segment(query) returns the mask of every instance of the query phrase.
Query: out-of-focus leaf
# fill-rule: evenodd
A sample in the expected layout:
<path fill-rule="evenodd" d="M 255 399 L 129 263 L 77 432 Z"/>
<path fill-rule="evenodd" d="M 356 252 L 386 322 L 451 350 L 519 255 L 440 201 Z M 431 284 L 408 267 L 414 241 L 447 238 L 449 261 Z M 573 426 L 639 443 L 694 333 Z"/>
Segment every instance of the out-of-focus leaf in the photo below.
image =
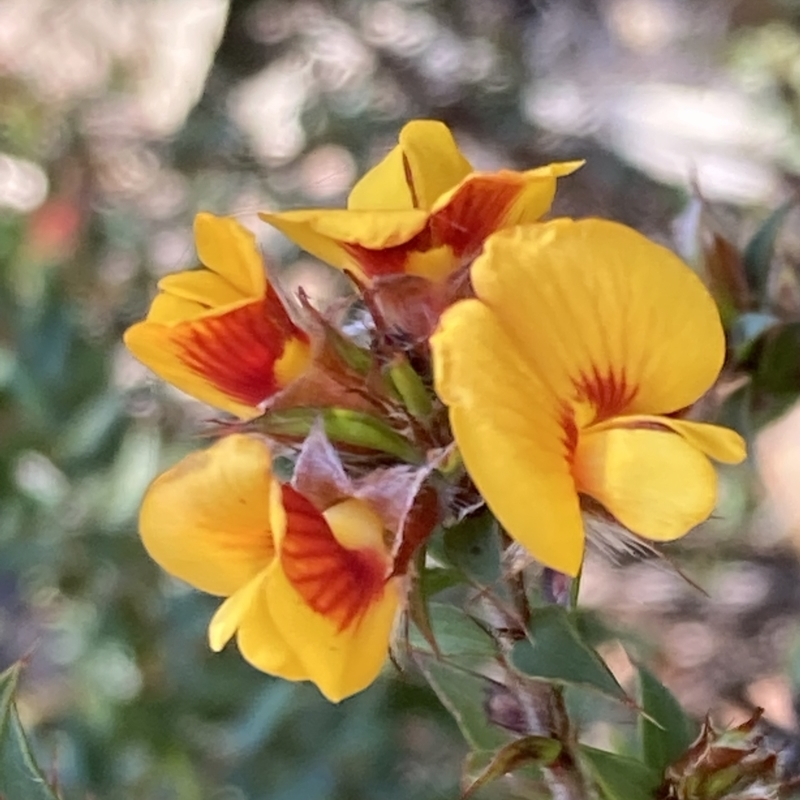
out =
<path fill-rule="evenodd" d="M 706 272 L 710 283 L 710 289 L 718 304 L 723 320 L 726 324 L 735 317 L 736 313 L 744 310 L 750 305 L 750 292 L 742 258 L 737 248 L 723 236 L 712 230 L 706 230 L 704 238 L 703 252 Z"/>
<path fill-rule="evenodd" d="M 472 581 L 483 586 L 488 586 L 499 580 L 501 573 L 501 556 L 495 521 L 491 513 L 486 512 L 466 518 L 444 532 L 444 551 L 448 560 L 459 569 Z"/>
<path fill-rule="evenodd" d="M 659 775 L 687 749 L 695 738 L 691 722 L 671 692 L 651 673 L 645 667 L 639 666 L 640 704 L 647 716 L 640 716 L 640 729 L 643 757 L 645 764 L 652 768 Z"/>
<path fill-rule="evenodd" d="M 764 344 L 753 379 L 754 388 L 774 395 L 781 394 L 789 394 L 796 395 L 800 390 L 800 359 L 796 356 L 800 350 L 800 323 L 793 323 L 782 326 L 766 336 Z"/>
<path fill-rule="evenodd" d="M 748 243 L 744 251 L 743 258 L 745 270 L 751 291 L 761 304 L 765 302 L 771 264 L 776 240 L 785 219 L 796 204 L 796 200 L 792 198 L 783 204 L 770 214 Z"/>
<path fill-rule="evenodd" d="M 539 736 L 527 736 L 517 739 L 504 746 L 494 754 L 488 764 L 480 773 L 466 788 L 462 794 L 461 800 L 465 800 L 473 795 L 479 789 L 491 782 L 524 766 L 532 765 L 541 766 L 548 766 L 558 757 L 562 749 L 562 744 L 555 739 Z"/>
<path fill-rule="evenodd" d="M 428 620 L 440 654 L 444 657 L 457 657 L 470 656 L 491 659 L 496 655 L 496 646 L 492 639 L 478 624 L 461 609 L 441 603 L 430 603 L 428 607 Z M 409 636 L 411 647 L 429 654 L 432 648 L 423 632 L 412 626 Z"/>
<path fill-rule="evenodd" d="M 36 764 L 26 739 L 14 705 L 14 694 L 19 674 L 20 665 L 16 664 L 0 675 L 0 796 L 5 800 L 57 800 L 57 796 Z"/>
<path fill-rule="evenodd" d="M 561 684 L 571 684 L 591 687 L 622 702 L 631 701 L 599 655 L 584 642 L 566 610 L 560 607 L 550 606 L 535 610 L 529 628 L 529 639 L 515 644 L 511 654 L 511 661 L 515 668 L 527 676 Z"/>
<path fill-rule="evenodd" d="M 467 742 L 475 750 L 494 751 L 508 743 L 512 737 L 510 733 L 489 720 L 487 704 L 493 684 L 483 676 L 460 669 L 444 662 L 437 661 L 431 658 L 419 658 L 419 665 L 429 683 L 442 703 L 453 717 Z"/>
<path fill-rule="evenodd" d="M 595 782 L 603 800 L 652 800 L 653 793 L 660 783 L 660 775 L 646 765 L 633 759 L 583 745 L 579 748 L 581 758 Z"/>
<path fill-rule="evenodd" d="M 750 312 L 739 315 L 734 321 L 729 338 L 729 342 L 737 362 L 741 362 L 748 358 L 760 337 L 780 324 L 780 320 L 772 314 L 761 312 Z"/>

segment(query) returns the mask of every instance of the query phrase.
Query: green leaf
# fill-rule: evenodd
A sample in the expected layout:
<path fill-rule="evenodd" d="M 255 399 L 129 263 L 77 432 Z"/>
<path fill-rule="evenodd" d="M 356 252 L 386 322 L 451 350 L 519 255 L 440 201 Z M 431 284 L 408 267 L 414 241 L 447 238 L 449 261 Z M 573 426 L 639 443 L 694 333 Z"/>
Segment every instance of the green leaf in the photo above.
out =
<path fill-rule="evenodd" d="M 25 736 L 14 705 L 14 694 L 21 666 L 19 663 L 0 674 L 0 796 L 5 800 L 59 800 L 35 762 Z"/>
<path fill-rule="evenodd" d="M 511 662 L 515 668 L 527 676 L 555 683 L 588 686 L 629 705 L 630 700 L 600 656 L 584 642 L 566 610 L 560 607 L 549 606 L 535 609 L 528 631 L 529 639 L 518 643 L 512 649 Z"/>
<path fill-rule="evenodd" d="M 468 517 L 445 531 L 443 545 L 446 558 L 455 566 L 462 571 L 467 578 L 481 586 L 487 586 L 495 583 L 501 578 L 501 554 L 494 517 L 488 511 L 474 516 Z"/>
<path fill-rule="evenodd" d="M 779 318 L 772 314 L 761 312 L 748 312 L 740 315 L 734 320 L 731 330 L 729 341 L 737 362 L 745 361 L 751 354 L 758 341 L 764 334 L 781 324 Z"/>
<path fill-rule="evenodd" d="M 580 745 L 580 755 L 582 761 L 595 782 L 603 800 L 651 800 L 660 782 L 660 776 L 648 766 L 636 760 L 583 745 Z"/>
<path fill-rule="evenodd" d="M 441 592 L 458 585 L 463 582 L 463 577 L 460 571 L 453 568 L 425 567 L 421 574 L 422 591 L 425 597 L 429 598 L 434 596 Z"/>
<path fill-rule="evenodd" d="M 640 730 L 643 758 L 645 763 L 660 775 L 688 749 L 695 737 L 692 724 L 671 692 L 651 673 L 645 667 L 639 666 L 640 701 L 643 711 L 648 715 L 640 717 Z"/>
<path fill-rule="evenodd" d="M 461 800 L 466 800 L 478 790 L 492 781 L 497 779 L 524 766 L 532 765 L 541 766 L 547 766 L 553 763 L 558 757 L 562 749 L 562 743 L 552 738 L 531 735 L 513 741 L 504 746 L 494 754 L 488 764 L 467 787 L 461 796 Z"/>
<path fill-rule="evenodd" d="M 745 271 L 750 288 L 761 303 L 765 302 L 769 274 L 776 240 L 785 219 L 796 203 L 795 199 L 790 199 L 772 212 L 747 244 L 743 256 Z"/>
<path fill-rule="evenodd" d="M 425 572 L 425 564 L 427 557 L 426 548 L 422 545 L 413 558 L 415 570 L 417 577 L 412 581 L 407 600 L 408 616 L 414 627 L 408 631 L 408 645 L 413 648 L 412 637 L 412 631 L 418 631 L 422 636 L 426 645 L 437 658 L 441 658 L 441 653 L 433 631 L 429 604 L 422 578 Z"/>
<path fill-rule="evenodd" d="M 497 654 L 497 648 L 491 637 L 478 624 L 462 610 L 456 607 L 441 603 L 429 603 L 427 610 L 427 623 L 436 641 L 439 653 L 443 657 L 459 657 L 469 656 L 478 657 L 486 660 L 494 658 Z M 409 631 L 409 642 L 412 648 L 425 653 L 431 653 L 432 649 L 424 631 L 415 626 Z"/>
<path fill-rule="evenodd" d="M 753 384 L 758 390 L 774 394 L 796 394 L 800 388 L 800 362 L 796 356 L 800 347 L 800 323 L 789 323 L 776 328 L 765 336 L 764 345 L 758 360 L 757 368 L 753 377 Z"/>
<path fill-rule="evenodd" d="M 472 749 L 494 751 L 508 743 L 512 736 L 510 732 L 492 723 L 489 718 L 487 705 L 492 688 L 497 684 L 482 676 L 430 658 L 419 658 L 418 663 L 427 680 L 441 702 L 453 717 L 464 737 Z"/>

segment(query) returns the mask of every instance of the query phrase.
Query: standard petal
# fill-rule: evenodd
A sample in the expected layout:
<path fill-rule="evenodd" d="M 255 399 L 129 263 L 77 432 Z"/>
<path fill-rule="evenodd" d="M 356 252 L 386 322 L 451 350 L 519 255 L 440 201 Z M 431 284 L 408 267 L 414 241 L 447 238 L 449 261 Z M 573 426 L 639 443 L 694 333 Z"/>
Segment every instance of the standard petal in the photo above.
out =
<path fill-rule="evenodd" d="M 581 161 L 554 164 L 524 172 L 506 170 L 490 173 L 477 172 L 469 175 L 453 189 L 440 197 L 433 207 L 430 221 L 431 239 L 436 246 L 445 244 L 451 248 L 456 258 L 460 260 L 470 259 L 479 253 L 486 238 L 496 231 L 520 224 L 534 222 L 549 210 L 555 194 L 557 178 L 569 174 L 581 166 Z"/>
<path fill-rule="evenodd" d="M 268 503 L 271 480 L 271 454 L 263 440 L 245 435 L 230 435 L 219 440 L 208 449 L 192 453 L 153 481 L 145 495 L 140 512 L 139 525 L 143 544 L 153 559 L 169 573 L 206 592 L 227 596 L 244 586 L 270 563 L 274 555 Z"/>
<path fill-rule="evenodd" d="M 399 145 L 392 150 L 381 163 L 371 170 L 355 185 L 348 199 L 348 208 L 365 210 L 374 209 L 402 209 L 413 208 L 430 209 L 438 198 L 457 184 L 473 169 L 460 152 L 450 131 L 443 123 L 431 120 L 415 120 L 405 125 L 399 134 Z"/>
<path fill-rule="evenodd" d="M 645 427 L 667 428 L 679 434 L 688 442 L 714 460 L 725 464 L 737 464 L 743 461 L 747 455 L 746 444 L 742 436 L 730 429 L 711 424 L 654 415 L 630 415 L 616 418 L 592 427 L 592 431 L 614 427 L 638 428 Z"/>
<path fill-rule="evenodd" d="M 194 231 L 196 245 L 200 261 L 211 270 L 223 277 L 247 297 L 258 297 L 263 295 L 266 285 L 266 276 L 263 261 L 257 246 L 254 234 L 230 217 L 219 217 L 206 213 L 201 213 L 195 216 Z"/>
<path fill-rule="evenodd" d="M 584 536 L 578 498 L 570 471 L 570 452 L 575 432 L 556 398 L 530 370 L 516 343 L 507 334 L 492 311 L 477 300 L 465 300 L 446 310 L 432 339 L 435 385 L 440 398 L 449 406 L 451 425 L 467 469 L 488 505 L 512 537 L 525 546 L 536 559 L 555 569 L 575 576 L 583 558 Z"/>
<path fill-rule="evenodd" d="M 724 336 L 716 305 L 698 277 L 674 254 L 631 229 L 614 222 L 593 219 L 580 221 L 562 220 L 516 228 L 493 235 L 471 270 L 477 296 L 492 309 L 533 371 L 574 409 L 580 426 L 626 413 L 668 413 L 694 403 L 715 381 L 725 355 Z"/>
<path fill-rule="evenodd" d="M 387 657 L 391 631 L 399 604 L 398 579 L 385 580 L 392 562 L 382 539 L 383 530 L 379 519 L 360 501 L 350 500 L 331 515 L 330 523 L 301 495 L 286 486 L 279 488 L 283 512 L 272 517 L 278 533 L 280 570 L 276 568 L 267 586 L 268 605 L 276 626 L 312 680 L 329 699 L 336 702 L 364 688 L 376 678 Z"/>
<path fill-rule="evenodd" d="M 681 537 L 709 517 L 715 505 L 717 496 L 717 477 L 713 467 L 704 453 L 677 433 L 661 430 L 612 427 L 597 431 L 587 431 L 582 434 L 575 454 L 574 475 L 579 491 L 596 499 L 623 525 L 640 536 L 657 541 L 667 541 Z"/>
<path fill-rule="evenodd" d="M 424 229 L 427 219 L 426 212 L 415 209 L 396 211 L 371 211 L 328 209 L 311 209 L 274 213 L 260 213 L 260 217 L 283 233 L 300 247 L 321 260 L 335 267 L 352 271 L 364 279 L 372 274 L 361 266 L 361 250 L 368 254 L 377 251 L 373 256 L 379 259 L 386 248 L 395 248 L 408 242 Z M 402 272 L 402 268 L 393 270 Z"/>
<path fill-rule="evenodd" d="M 140 361 L 162 378 L 193 397 L 244 419 L 249 419 L 261 413 L 259 405 L 298 377 L 311 362 L 311 350 L 307 335 L 292 323 L 274 291 L 270 288 L 263 299 L 215 311 L 175 324 L 161 324 L 146 320 L 129 328 L 124 335 L 125 344 Z"/>
<path fill-rule="evenodd" d="M 192 301 L 205 310 L 240 303 L 244 300 L 251 300 L 255 298 L 245 295 L 225 278 L 207 269 L 196 269 L 171 274 L 161 279 L 158 284 L 158 291 L 180 298 Z"/>

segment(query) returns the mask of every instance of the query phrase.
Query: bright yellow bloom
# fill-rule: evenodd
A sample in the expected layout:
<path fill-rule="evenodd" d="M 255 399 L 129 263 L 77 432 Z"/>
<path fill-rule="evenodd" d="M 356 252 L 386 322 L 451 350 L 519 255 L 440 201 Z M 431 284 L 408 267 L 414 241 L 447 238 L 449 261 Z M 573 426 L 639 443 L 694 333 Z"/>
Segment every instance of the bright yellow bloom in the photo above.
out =
<path fill-rule="evenodd" d="M 145 496 L 140 515 L 140 532 L 147 551 L 164 569 L 201 590 L 226 597 L 209 626 L 209 644 L 218 652 L 235 633 L 241 654 L 258 669 L 289 680 L 311 680 L 334 703 L 367 687 L 377 676 L 387 656 L 391 631 L 399 606 L 399 578 L 390 578 L 392 560 L 385 538 L 383 522 L 366 502 L 349 497 L 321 512 L 293 488 L 278 483 L 271 474 L 271 453 L 261 438 L 238 434 L 222 438 L 205 451 L 195 452 L 153 481 Z"/>
<path fill-rule="evenodd" d="M 439 282 L 477 256 L 486 237 L 496 230 L 537 220 L 549 209 L 554 196 L 557 178 L 569 174 L 579 167 L 581 162 L 559 163 L 527 171 L 475 172 L 458 149 L 448 128 L 439 121 L 419 120 L 408 123 L 400 133 L 398 145 L 356 184 L 349 197 L 347 209 L 309 209 L 259 215 L 314 256 L 338 268 L 350 271 L 366 283 L 378 277 L 407 274 Z"/>
<path fill-rule="evenodd" d="M 194 230 L 199 259 L 205 267 L 168 276 L 159 282 L 159 293 L 153 302 L 146 319 L 126 330 L 124 340 L 131 352 L 158 375 L 194 397 L 245 419 L 259 415 L 261 403 L 289 384 L 305 370 L 310 360 L 310 347 L 307 335 L 292 322 L 275 290 L 267 281 L 263 263 L 253 235 L 233 219 L 203 213 L 196 216 Z"/>
<path fill-rule="evenodd" d="M 449 408 L 451 425 L 468 471 L 501 524 L 542 563 L 575 576 L 582 561 L 585 541 L 578 494 L 596 499 L 630 531 L 658 542 L 680 537 L 709 516 L 716 503 L 717 477 L 708 458 L 735 464 L 746 456 L 741 436 L 721 427 L 665 417 L 694 403 L 714 382 L 724 361 L 725 341 L 716 305 L 697 277 L 671 252 L 623 225 L 601 220 L 562 220 L 495 233 L 472 268 L 471 276 L 477 298 L 461 301 L 446 311 L 432 340 L 436 390 Z"/>

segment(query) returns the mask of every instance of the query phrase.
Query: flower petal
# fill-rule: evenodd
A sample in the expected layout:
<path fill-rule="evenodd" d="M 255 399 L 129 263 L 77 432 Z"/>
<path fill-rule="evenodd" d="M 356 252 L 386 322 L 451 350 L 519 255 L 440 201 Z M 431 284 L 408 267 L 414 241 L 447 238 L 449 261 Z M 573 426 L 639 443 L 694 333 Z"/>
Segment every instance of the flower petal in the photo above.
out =
<path fill-rule="evenodd" d="M 418 208 L 429 210 L 440 196 L 457 184 L 473 169 L 460 152 L 449 129 L 441 122 L 430 120 L 415 120 L 405 125 L 399 134 L 399 144 L 375 167 L 368 172 L 354 187 L 348 199 L 348 208 L 355 210 L 398 209 Z"/>
<path fill-rule="evenodd" d="M 471 259 L 481 250 L 484 240 L 495 231 L 524 223 L 535 222 L 550 209 L 556 190 L 556 179 L 569 174 L 579 168 L 583 162 L 568 162 L 554 164 L 524 172 L 506 170 L 490 173 L 475 172 L 469 175 L 453 189 L 439 198 L 433 207 L 430 220 L 431 238 L 435 245 L 448 244 L 457 259 Z"/>
<path fill-rule="evenodd" d="M 424 229 L 427 218 L 426 212 L 415 209 L 395 211 L 371 211 L 332 209 L 308 209 L 276 213 L 259 213 L 261 218 L 283 233 L 300 247 L 321 260 L 337 268 L 350 270 L 363 277 L 370 274 L 360 267 L 360 250 L 381 251 L 407 242 Z"/>
<path fill-rule="evenodd" d="M 592 426 L 592 431 L 616 427 L 635 428 L 653 426 L 660 428 L 667 428 L 679 434 L 688 442 L 714 460 L 725 464 L 738 464 L 746 458 L 746 443 L 738 433 L 730 429 L 715 425 L 693 421 L 653 415 L 629 415 L 622 417 L 618 417 L 596 426 Z"/>
<path fill-rule="evenodd" d="M 578 498 L 570 470 L 569 451 L 559 402 L 530 370 L 515 341 L 508 336 L 494 313 L 477 300 L 466 300 L 447 310 L 431 340 L 436 391 L 449 408 L 451 425 L 468 472 L 501 524 L 543 564 L 575 576 L 582 562 L 584 537 Z"/>
<path fill-rule="evenodd" d="M 265 578 L 270 567 L 268 567 L 228 597 L 218 608 L 211 620 L 208 631 L 209 644 L 214 653 L 222 650 L 228 642 L 236 633 L 244 616 L 248 613 L 256 599 L 257 594 L 264 592 Z"/>
<path fill-rule="evenodd" d="M 209 644 L 214 652 L 219 652 L 237 631 L 237 642 L 241 653 L 248 662 L 264 672 L 293 681 L 308 679 L 306 672 L 279 632 L 270 613 L 267 601 L 266 587 L 278 566 L 276 561 L 225 601 L 218 609 L 209 625 Z"/>
<path fill-rule="evenodd" d="M 330 523 L 301 495 L 285 485 L 273 493 L 273 509 L 282 505 L 282 512 L 273 516 L 279 547 L 280 569 L 276 569 L 267 586 L 270 613 L 283 637 L 324 695 L 335 702 L 364 688 L 376 678 L 388 655 L 390 633 L 399 604 L 398 579 L 386 580 L 391 563 L 383 538 L 382 524 L 363 502 L 348 499 L 328 513 Z"/>
<path fill-rule="evenodd" d="M 166 571 L 196 587 L 211 594 L 230 595 L 245 585 L 271 562 L 274 552 L 268 502 L 271 479 L 271 454 L 263 440 L 245 435 L 231 435 L 221 439 L 205 450 L 193 453 L 155 479 L 146 492 L 140 512 L 139 525 L 143 544 L 152 558 Z"/>
<path fill-rule="evenodd" d="M 290 645 L 281 634 L 270 608 L 267 588 L 276 578 L 280 579 L 281 572 L 276 561 L 269 569 L 263 589 L 255 594 L 253 603 L 241 619 L 237 635 L 237 643 L 242 656 L 252 665 L 263 672 L 292 681 L 310 680 L 311 676 Z"/>
<path fill-rule="evenodd" d="M 491 308 L 534 372 L 576 410 L 579 426 L 626 413 L 669 413 L 691 404 L 711 386 L 721 367 L 725 351 L 724 336 L 716 305 L 698 277 L 674 254 L 627 227 L 609 221 L 592 219 L 579 221 L 563 220 L 511 229 L 492 236 L 471 270 L 477 296 Z"/>
<path fill-rule="evenodd" d="M 311 354 L 308 336 L 292 323 L 272 287 L 263 299 L 171 324 L 154 323 L 148 319 L 129 328 L 124 335 L 125 344 L 137 358 L 159 376 L 197 399 L 247 420 L 260 414 L 260 404 L 295 380 L 309 366 Z"/>
<path fill-rule="evenodd" d="M 246 297 L 259 297 L 263 295 L 266 287 L 266 277 L 263 260 L 257 246 L 254 234 L 231 217 L 219 217 L 206 213 L 201 213 L 195 216 L 194 229 L 195 241 L 200 261 L 211 270 L 224 278 Z"/>
<path fill-rule="evenodd" d="M 244 294 L 226 279 L 219 275 L 207 269 L 194 269 L 180 272 L 166 276 L 159 281 L 158 288 L 161 293 L 191 301 L 196 304 L 200 313 L 222 306 L 240 304 L 243 300 L 254 299 Z M 188 315 L 183 315 L 180 319 L 186 319 Z M 256 299 L 262 295 L 256 295 Z"/>
<path fill-rule="evenodd" d="M 681 537 L 707 518 L 713 510 L 717 496 L 717 477 L 714 469 L 706 456 L 688 440 L 670 431 L 616 427 L 596 431 L 592 430 L 582 433 L 575 455 L 574 472 L 578 490 L 596 499 L 623 525 L 638 535 L 657 541 L 666 541 Z"/>

